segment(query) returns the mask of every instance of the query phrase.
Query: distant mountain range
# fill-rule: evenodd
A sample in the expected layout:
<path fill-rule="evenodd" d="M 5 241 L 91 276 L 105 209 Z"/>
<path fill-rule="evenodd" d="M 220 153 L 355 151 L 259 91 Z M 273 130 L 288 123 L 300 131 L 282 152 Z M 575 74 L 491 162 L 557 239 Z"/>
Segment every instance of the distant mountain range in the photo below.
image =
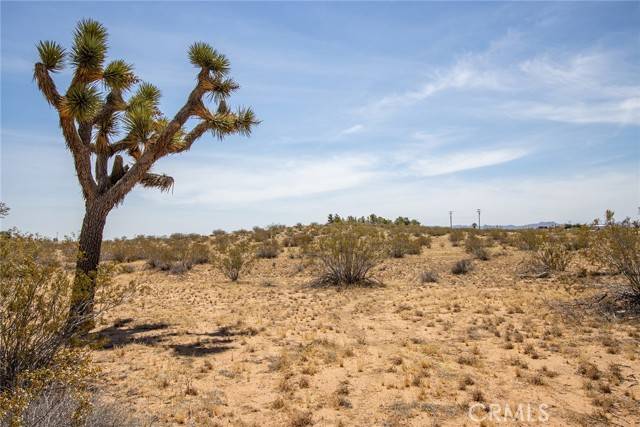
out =
<path fill-rule="evenodd" d="M 511 225 L 513 224 L 505 225 L 488 225 L 482 224 L 482 229 L 504 229 L 508 230 L 525 229 L 551 228 L 561 225 L 553 221 L 544 221 L 536 223 L 521 225 Z M 468 225 L 454 225 L 454 228 L 468 228 Z"/>

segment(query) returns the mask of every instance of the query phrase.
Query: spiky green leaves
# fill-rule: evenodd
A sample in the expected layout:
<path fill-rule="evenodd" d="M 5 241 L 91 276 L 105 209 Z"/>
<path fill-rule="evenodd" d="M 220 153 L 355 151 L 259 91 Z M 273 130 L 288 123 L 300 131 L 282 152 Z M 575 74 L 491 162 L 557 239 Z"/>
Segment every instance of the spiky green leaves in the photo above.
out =
<path fill-rule="evenodd" d="M 216 138 L 222 139 L 229 134 L 236 133 L 247 136 L 250 135 L 253 126 L 259 124 L 260 122 L 251 108 L 240 108 L 234 113 L 229 111 L 225 105 L 215 114 L 205 120 L 208 128 Z"/>
<path fill-rule="evenodd" d="M 103 80 L 105 85 L 113 90 L 124 90 L 129 89 L 132 85 L 136 83 L 137 79 L 133 71 L 133 66 L 122 60 L 115 60 L 107 65 L 103 72 Z"/>
<path fill-rule="evenodd" d="M 64 47 L 53 41 L 40 41 L 37 46 L 37 49 L 40 57 L 40 61 L 48 71 L 55 72 L 62 70 L 64 67 L 64 62 L 66 54 Z"/>
<path fill-rule="evenodd" d="M 151 133 L 154 129 L 154 113 L 145 104 L 139 104 L 130 106 L 125 113 L 123 119 L 123 127 L 128 134 L 132 136 L 135 141 L 147 141 Z"/>
<path fill-rule="evenodd" d="M 71 54 L 72 63 L 86 74 L 92 74 L 101 69 L 105 60 L 107 49 L 107 32 L 104 26 L 98 22 L 90 19 L 86 19 L 79 22 L 74 33 L 74 41 Z"/>
<path fill-rule="evenodd" d="M 257 125 L 261 122 L 257 118 L 254 112 L 251 108 L 239 108 L 236 114 L 235 132 L 248 137 L 251 133 L 253 125 Z"/>
<path fill-rule="evenodd" d="M 144 82 L 139 85 L 137 90 L 135 94 L 130 98 L 129 103 L 129 108 L 132 108 L 136 106 L 143 105 L 150 110 L 157 111 L 158 109 L 161 93 L 159 89 L 155 86 L 149 83 Z"/>
<path fill-rule="evenodd" d="M 222 74 L 226 74 L 230 68 L 230 62 L 225 56 L 219 53 L 208 44 L 203 42 L 196 42 L 190 46 L 189 55 L 190 62 L 194 65 L 215 73 Z"/>
<path fill-rule="evenodd" d="M 202 82 L 203 87 L 208 93 L 211 99 L 218 101 L 223 100 L 227 98 L 235 91 L 240 87 L 233 79 L 229 78 L 225 79 L 215 78 L 209 78 Z"/>
<path fill-rule="evenodd" d="M 86 122 L 92 119 L 98 112 L 102 104 L 102 100 L 99 91 L 92 85 L 74 85 L 68 91 L 64 99 L 63 108 L 68 114 L 80 122 Z"/>

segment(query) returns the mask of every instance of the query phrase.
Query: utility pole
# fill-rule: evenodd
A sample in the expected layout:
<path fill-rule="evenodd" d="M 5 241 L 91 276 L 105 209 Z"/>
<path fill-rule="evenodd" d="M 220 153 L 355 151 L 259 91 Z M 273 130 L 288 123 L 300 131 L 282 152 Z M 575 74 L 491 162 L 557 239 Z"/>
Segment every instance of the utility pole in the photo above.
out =
<path fill-rule="evenodd" d="M 477 209 L 478 219 L 478 228 L 480 231 L 481 227 L 480 219 L 481 213 L 481 209 Z"/>
<path fill-rule="evenodd" d="M 453 211 L 449 211 L 450 223 L 450 228 L 453 229 L 452 217 Z"/>

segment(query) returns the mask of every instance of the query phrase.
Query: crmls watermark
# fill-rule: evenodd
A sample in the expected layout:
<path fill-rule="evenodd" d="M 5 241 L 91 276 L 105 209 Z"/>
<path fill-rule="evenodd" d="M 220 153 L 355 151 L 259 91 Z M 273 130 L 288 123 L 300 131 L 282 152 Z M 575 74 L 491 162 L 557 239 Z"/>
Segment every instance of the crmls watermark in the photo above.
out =
<path fill-rule="evenodd" d="M 501 404 L 497 403 L 483 404 L 485 403 L 475 403 L 469 406 L 468 417 L 473 421 L 479 423 L 486 420 L 499 423 L 516 421 L 532 423 L 538 422 L 545 423 L 549 420 L 549 414 L 547 410 L 549 405 L 545 404 L 533 405 L 530 403 L 520 403 L 512 408 L 508 403 Z"/>

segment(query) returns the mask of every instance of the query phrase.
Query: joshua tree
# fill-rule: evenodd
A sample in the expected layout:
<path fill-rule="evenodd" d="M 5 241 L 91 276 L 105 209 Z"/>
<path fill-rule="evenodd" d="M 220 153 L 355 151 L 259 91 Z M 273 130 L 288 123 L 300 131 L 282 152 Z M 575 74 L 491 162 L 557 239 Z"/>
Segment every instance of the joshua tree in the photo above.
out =
<path fill-rule="evenodd" d="M 4 202 L 0 201 L 0 218 L 3 218 L 7 216 L 10 210 L 10 208 Z"/>
<path fill-rule="evenodd" d="M 107 50 L 107 32 L 104 26 L 94 20 L 86 19 L 78 23 L 73 36 L 73 45 L 69 54 L 58 42 L 42 41 L 36 46 L 41 60 L 35 64 L 34 79 L 47 102 L 57 110 L 60 125 L 65 142 L 73 157 L 76 172 L 85 204 L 85 214 L 79 238 L 79 253 L 69 318 L 70 329 L 75 332 L 90 326 L 77 321 L 92 312 L 97 270 L 99 261 L 104 227 L 108 213 L 138 184 L 166 191 L 173 187 L 174 180 L 170 176 L 149 172 L 156 161 L 165 156 L 189 150 L 193 143 L 209 131 L 219 139 L 231 134 L 249 135 L 253 126 L 259 123 L 250 107 L 231 111 L 227 106 L 226 99 L 239 88 L 237 83 L 227 76 L 230 66 L 228 59 L 207 44 L 200 42 L 192 44 L 189 49 L 189 61 L 199 69 L 195 86 L 180 109 L 171 120 L 159 111 L 160 91 L 153 85 L 139 81 L 130 64 L 122 60 L 115 60 L 105 65 Z M 63 69 L 68 59 L 73 71 L 69 86 L 65 93 L 59 92 L 51 75 Z M 188 129 L 184 126 L 189 118 L 196 118 L 198 123 Z M 213 111 L 207 108 L 203 101 L 205 97 L 215 105 Z M 129 156 L 127 165 L 122 155 Z"/>

